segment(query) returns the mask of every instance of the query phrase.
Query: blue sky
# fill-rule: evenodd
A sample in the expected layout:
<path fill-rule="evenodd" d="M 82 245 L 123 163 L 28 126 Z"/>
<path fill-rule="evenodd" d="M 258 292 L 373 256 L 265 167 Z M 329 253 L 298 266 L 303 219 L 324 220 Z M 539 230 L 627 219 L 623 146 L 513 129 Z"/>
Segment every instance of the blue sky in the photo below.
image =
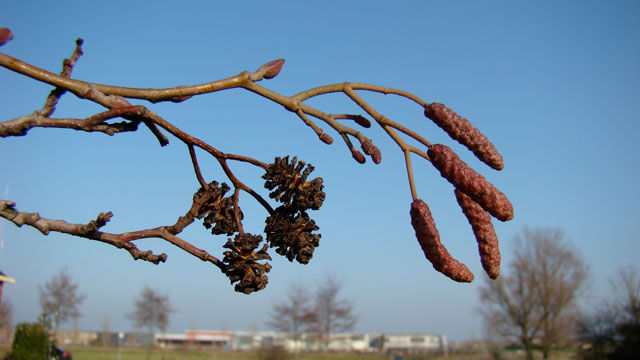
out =
<path fill-rule="evenodd" d="M 638 264 L 640 222 L 638 178 L 640 171 L 638 132 L 640 128 L 640 5 L 635 1 L 445 2 L 419 1 L 228 2 L 72 1 L 31 3 L 0 0 L 0 26 L 12 28 L 15 38 L 0 51 L 56 73 L 63 59 L 71 53 L 76 37 L 85 38 L 84 53 L 72 77 L 93 82 L 136 87 L 165 87 L 206 82 L 254 69 L 275 58 L 287 59 L 280 76 L 260 84 L 287 96 L 320 85 L 350 81 L 393 87 L 412 92 L 428 102 L 443 102 L 470 120 L 492 140 L 505 158 L 505 169 L 498 173 L 484 166 L 425 119 L 419 106 L 390 96 L 363 94 L 384 115 L 422 133 L 430 141 L 448 144 L 506 194 L 515 206 L 515 219 L 506 223 L 493 221 L 501 241 L 504 265 L 511 261 L 512 240 L 525 226 L 563 228 L 592 270 L 589 300 L 594 301 L 607 292 L 607 280 L 620 265 Z M 233 90 L 200 96 L 183 103 L 144 104 L 174 124 L 226 152 L 248 155 L 266 162 L 288 153 L 316 166 L 315 176 L 323 176 L 327 198 L 323 208 L 313 215 L 323 236 L 310 265 L 303 266 L 275 256 L 267 290 L 248 296 L 235 293 L 220 271 L 155 239 L 139 241 L 139 247 L 169 254 L 168 262 L 159 266 L 132 260 L 126 252 L 88 240 L 57 234 L 47 236 L 4 222 L 0 269 L 18 281 L 5 287 L 4 296 L 14 304 L 14 322 L 35 321 L 39 312 L 37 288 L 62 269 L 67 268 L 86 296 L 79 328 L 101 330 L 107 317 L 113 331 L 133 328 L 126 315 L 144 284 L 169 294 L 178 311 L 172 316 L 169 331 L 180 332 L 188 328 L 245 330 L 256 325 L 264 329 L 270 304 L 282 298 L 293 281 L 313 285 L 329 272 L 344 282 L 343 295 L 352 300 L 359 317 L 357 332 L 442 332 L 455 342 L 482 336 L 477 297 L 484 278 L 471 230 L 456 204 L 451 186 L 426 162 L 413 158 L 419 196 L 429 203 L 446 247 L 477 275 L 473 284 L 456 284 L 433 270 L 419 249 L 409 219 L 410 195 L 401 152 L 375 125 L 366 133 L 382 150 L 383 164 L 356 164 L 341 141 L 326 146 L 293 114 L 247 91 Z M 0 191 L 24 210 L 77 223 L 91 221 L 100 212 L 110 210 L 116 215 L 105 231 L 122 232 L 173 223 L 188 207 L 197 185 L 185 147 L 175 139 L 164 149 L 145 131 L 114 136 L 35 128 L 25 137 L 0 140 Z M 41 107 L 50 87 L 0 68 L 2 121 L 28 114 Z M 55 113 L 59 117 L 87 117 L 102 109 L 66 94 Z M 213 238 L 197 223 L 183 234 L 185 238 L 219 256 L 224 238 Z M 247 230 L 260 233 L 266 213 L 245 195 L 241 200 Z M 344 96 L 330 95 L 309 103 L 328 112 L 359 112 Z M 261 190 L 260 172 L 243 165 L 233 168 L 247 184 Z M 227 181 L 215 162 L 200 156 L 206 179 Z"/>

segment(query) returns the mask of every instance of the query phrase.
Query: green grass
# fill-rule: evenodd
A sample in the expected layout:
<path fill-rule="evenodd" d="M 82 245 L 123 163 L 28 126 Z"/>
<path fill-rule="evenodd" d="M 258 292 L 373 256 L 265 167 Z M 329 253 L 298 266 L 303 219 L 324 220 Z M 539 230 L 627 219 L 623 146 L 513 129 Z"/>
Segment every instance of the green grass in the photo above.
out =
<path fill-rule="evenodd" d="M 183 350 L 168 350 L 154 349 L 150 356 L 150 360 L 255 360 L 264 358 L 259 353 L 251 352 L 213 351 Z M 97 360 L 147 360 L 147 349 L 121 349 L 120 352 L 116 349 L 108 348 L 69 348 L 73 355 L 74 360 L 86 360 L 90 359 Z M 348 354 L 300 354 L 299 360 L 322 360 L 327 359 L 350 360 L 384 360 L 389 359 L 382 355 Z M 289 358 L 294 359 L 291 355 Z"/>
<path fill-rule="evenodd" d="M 193 360 L 285 360 L 285 358 L 268 358 L 257 352 L 226 351 L 170 350 L 154 349 L 148 359 L 146 348 L 123 348 L 119 350 L 115 348 L 89 347 L 64 347 L 73 353 L 73 360 Z M 321 353 L 301 353 L 297 359 L 292 354 L 286 360 L 326 360 L 330 359 L 345 360 L 391 360 L 392 356 L 381 354 Z M 404 356 L 405 360 L 449 360 L 453 359 L 466 360 L 490 360 L 490 355 L 482 353 L 480 354 L 453 354 L 447 359 L 442 356 L 424 355 Z M 575 353 L 571 351 L 552 353 L 551 360 L 570 360 L 575 358 Z M 524 354 L 513 352 L 504 352 L 503 358 L 509 360 L 517 360 L 524 359 Z M 0 360 L 9 350 L 11 345 L 7 343 L 0 343 Z M 536 353 L 536 359 L 541 359 L 540 353 Z"/>
<path fill-rule="evenodd" d="M 170 350 L 154 349 L 148 358 L 147 348 L 124 348 L 120 349 L 114 348 L 88 347 L 65 347 L 65 349 L 71 352 L 74 360 L 157 360 L 259 360 L 267 358 L 256 352 L 250 352 L 187 350 Z M 300 354 L 297 360 L 323 360 L 327 359 L 348 360 L 386 360 L 390 357 L 378 354 L 349 354 L 327 353 L 312 353 L 310 354 Z M 10 344 L 0 344 L 0 359 L 10 350 Z M 295 358 L 292 354 L 288 359 L 295 360 Z"/>

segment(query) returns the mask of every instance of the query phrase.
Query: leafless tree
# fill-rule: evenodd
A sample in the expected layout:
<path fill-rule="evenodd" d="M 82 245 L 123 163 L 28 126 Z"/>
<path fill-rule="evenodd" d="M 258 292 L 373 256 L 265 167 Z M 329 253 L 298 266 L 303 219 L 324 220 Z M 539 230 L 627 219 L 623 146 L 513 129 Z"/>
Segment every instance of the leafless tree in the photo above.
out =
<path fill-rule="evenodd" d="M 634 266 L 628 265 L 630 266 L 618 268 L 617 276 L 611 280 L 612 291 L 615 296 L 615 305 L 616 309 L 622 316 L 623 321 L 640 323 L 640 274 Z"/>
<path fill-rule="evenodd" d="M 46 235 L 53 231 L 98 241 L 126 251 L 135 259 L 158 264 L 167 260 L 167 254 L 154 254 L 152 250 L 140 250 L 136 241 L 147 238 L 160 238 L 187 253 L 220 269 L 235 286 L 235 290 L 247 294 L 265 288 L 271 267 L 269 249 L 274 247 L 277 254 L 304 264 L 309 262 L 320 240 L 319 227 L 309 215 L 310 210 L 319 210 L 325 198 L 322 177 L 306 180 L 314 168 L 295 157 L 282 156 L 269 163 L 247 156 L 227 153 L 184 131 L 146 106 L 130 104 L 129 99 L 152 102 L 183 102 L 193 97 L 233 89 L 244 89 L 279 105 L 299 118 L 322 143 L 333 144 L 331 133 L 335 133 L 345 144 L 349 155 L 362 165 L 368 156 L 376 165 L 382 161 L 382 152 L 364 132 L 374 124 L 387 135 L 403 154 L 411 199 L 411 220 L 422 251 L 436 270 L 457 281 L 470 282 L 474 277 L 467 267 L 452 257 L 442 243 L 427 204 L 419 198 L 413 171 L 412 156 L 429 161 L 456 190 L 456 196 L 477 238 L 482 265 L 492 278 L 497 277 L 500 257 L 491 216 L 503 221 L 513 219 L 513 208 L 506 196 L 463 161 L 446 145 L 432 143 L 418 133 L 381 113 L 359 94 L 366 92 L 398 96 L 419 107 L 417 114 L 426 116 L 488 166 L 496 170 L 503 169 L 503 159 L 491 142 L 467 120 L 441 103 L 429 103 L 407 91 L 370 84 L 344 82 L 307 89 L 291 96 L 282 95 L 257 83 L 279 75 L 285 61 L 281 59 L 268 62 L 253 72 L 245 71 L 225 79 L 163 89 L 135 88 L 93 83 L 71 78 L 72 71 L 82 53 L 83 40 L 79 38 L 70 58 L 64 60 L 61 74 L 55 74 L 0 52 L 0 66 L 53 87 L 42 108 L 20 117 L 0 122 L 0 137 L 26 136 L 31 128 L 57 128 L 116 135 L 146 127 L 162 147 L 169 143 L 168 133 L 182 143 L 188 151 L 198 186 L 189 209 L 182 209 L 175 223 L 151 228 L 111 233 L 102 230 L 113 217 L 113 212 L 104 212 L 88 223 L 73 223 L 41 216 L 36 212 L 20 211 L 13 201 L 0 199 L 0 216 L 18 226 L 29 225 Z M 215 235 L 233 236 L 224 243 L 221 259 L 181 238 L 179 234 L 198 219 Z M 106 110 L 85 118 L 53 118 L 59 99 L 66 93 L 103 106 Z M 241 192 L 247 193 L 268 212 L 264 229 L 265 237 L 245 231 L 239 201 Z M 310 105 L 305 101 L 333 93 L 340 94 L 357 106 L 363 114 L 328 113 Z M 234 173 L 229 164 L 238 162 L 254 166 L 263 171 L 264 186 L 269 190 L 269 201 Z M 204 178 L 196 152 L 215 158 L 231 185 Z M 9 42 L 14 36 L 9 28 L 0 28 L 0 47 Z"/>
<path fill-rule="evenodd" d="M 154 329 L 157 328 L 165 332 L 169 324 L 169 314 L 175 311 L 170 302 L 169 296 L 161 294 L 147 285 L 141 291 L 140 296 L 134 301 L 134 311 L 128 314 L 136 327 L 141 328 L 146 326 L 149 331 L 149 347 L 153 347 L 153 339 Z"/>
<path fill-rule="evenodd" d="M 607 298 L 592 312 L 586 312 L 580 317 L 576 329 L 577 335 L 581 342 L 589 347 L 583 347 L 580 355 L 584 359 L 626 359 L 635 358 L 640 351 L 640 275 L 637 268 L 630 266 L 618 268 L 617 275 L 610 280 L 611 289 Z"/>
<path fill-rule="evenodd" d="M 320 336 L 326 349 L 332 333 L 346 331 L 351 331 L 357 322 L 357 317 L 354 312 L 352 302 L 346 298 L 341 298 L 339 294 L 343 287 L 343 283 L 339 281 L 334 275 L 327 275 L 319 285 L 315 293 L 314 316 L 315 316 L 314 327 L 315 332 Z"/>
<path fill-rule="evenodd" d="M 518 340 L 524 346 L 528 359 L 533 359 L 534 343 L 539 346 L 545 359 L 549 359 L 549 354 L 553 347 L 562 343 L 570 333 L 576 299 L 583 289 L 588 275 L 588 268 L 579 254 L 571 245 L 561 230 L 555 229 L 525 229 L 521 236 L 517 236 L 513 262 L 509 265 L 509 275 L 503 275 L 496 281 L 488 281 L 480 288 L 481 312 L 487 326 L 501 336 Z"/>
<path fill-rule="evenodd" d="M 288 290 L 286 298 L 278 302 L 271 307 L 270 317 L 266 324 L 274 329 L 283 332 L 289 333 L 290 337 L 294 342 L 297 354 L 301 334 L 308 330 L 316 318 L 309 290 L 305 287 L 299 284 L 292 284 Z"/>
<path fill-rule="evenodd" d="M 43 318 L 50 320 L 56 332 L 60 324 L 75 318 L 80 317 L 79 307 L 87 296 L 78 293 L 78 284 L 74 283 L 70 275 L 65 268 L 56 275 L 51 278 L 43 287 L 39 286 L 40 303 L 42 310 Z"/>

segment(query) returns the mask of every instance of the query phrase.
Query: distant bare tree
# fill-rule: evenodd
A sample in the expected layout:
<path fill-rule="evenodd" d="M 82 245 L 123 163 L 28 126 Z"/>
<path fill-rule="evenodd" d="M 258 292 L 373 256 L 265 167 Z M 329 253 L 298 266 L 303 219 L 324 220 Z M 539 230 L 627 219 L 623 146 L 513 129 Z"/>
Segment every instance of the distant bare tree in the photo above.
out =
<path fill-rule="evenodd" d="M 524 346 L 528 359 L 533 359 L 534 340 L 539 345 L 545 359 L 548 359 L 551 349 L 566 339 L 570 332 L 573 319 L 572 314 L 576 298 L 584 287 L 588 272 L 588 268 L 577 251 L 570 244 L 561 230 L 555 229 L 525 229 L 522 236 L 517 236 L 513 262 L 509 266 L 510 274 L 502 275 L 498 280 L 486 282 L 480 289 L 480 298 L 483 305 L 481 309 L 486 325 L 501 336 L 516 339 Z"/>
<path fill-rule="evenodd" d="M 297 354 L 298 350 L 298 343 L 300 339 L 300 335 L 309 328 L 316 318 L 311 297 L 307 288 L 298 284 L 292 284 L 287 293 L 287 297 L 273 305 L 271 311 L 269 320 L 267 322 L 268 326 L 276 330 L 288 333 L 295 344 Z"/>
<path fill-rule="evenodd" d="M 140 328 L 147 326 L 150 336 L 149 348 L 153 347 L 153 339 L 154 329 L 157 328 L 165 332 L 169 323 L 169 313 L 176 311 L 171 304 L 168 295 L 163 295 L 146 285 L 142 290 L 139 298 L 135 300 L 133 312 L 128 314 L 134 323 L 136 327 Z"/>
<path fill-rule="evenodd" d="M 356 324 L 357 318 L 353 311 L 353 306 L 351 301 L 339 297 L 339 293 L 344 285 L 333 276 L 327 276 L 317 289 L 315 296 L 315 304 L 314 308 L 315 316 L 315 327 L 316 331 L 322 338 L 326 348 L 332 333 L 343 331 L 351 331 Z"/>
<path fill-rule="evenodd" d="M 270 327 L 283 332 L 298 333 L 304 330 L 310 319 L 315 317 L 310 295 L 308 289 L 301 285 L 297 284 L 293 284 L 289 288 L 286 299 L 274 304 L 270 315 L 270 319 L 267 322 Z"/>
<path fill-rule="evenodd" d="M 635 358 L 640 351 L 640 275 L 637 268 L 630 266 L 619 269 L 616 275 L 611 281 L 610 297 L 592 313 L 583 315 L 578 322 L 577 331 L 578 338 L 589 347 L 582 350 L 580 354 L 583 359 L 626 359 Z"/>
<path fill-rule="evenodd" d="M 38 286 L 43 318 L 50 320 L 56 333 L 60 324 L 74 318 L 80 317 L 79 307 L 87 296 L 78 293 L 78 284 L 73 282 L 71 276 L 66 269 L 62 269 L 58 274 L 53 277 L 42 287 Z"/>
<path fill-rule="evenodd" d="M 616 277 L 611 280 L 613 292 L 616 296 L 616 300 L 615 305 L 620 313 L 624 321 L 640 323 L 640 274 L 637 268 L 632 266 L 628 266 L 619 269 Z"/>

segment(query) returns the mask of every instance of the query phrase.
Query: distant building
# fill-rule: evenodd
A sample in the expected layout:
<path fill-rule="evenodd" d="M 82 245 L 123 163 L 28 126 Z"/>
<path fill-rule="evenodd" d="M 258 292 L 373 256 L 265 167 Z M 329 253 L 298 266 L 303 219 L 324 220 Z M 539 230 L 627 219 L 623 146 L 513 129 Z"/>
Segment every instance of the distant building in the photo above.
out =
<path fill-rule="evenodd" d="M 184 333 L 176 334 L 156 334 L 154 340 L 157 345 L 162 348 L 228 348 L 231 342 L 232 332 L 214 331 L 189 330 Z"/>
<path fill-rule="evenodd" d="M 299 339 L 295 340 L 288 333 L 274 332 L 231 332 L 209 331 L 188 331 L 180 334 L 155 334 L 155 343 L 162 348 L 213 348 L 244 351 L 275 348 L 282 348 L 292 352 L 299 351 L 305 352 L 326 350 L 337 352 L 380 352 L 384 353 L 401 352 L 410 354 L 443 351 L 447 346 L 447 341 L 445 335 L 427 334 L 365 334 L 343 333 L 331 334 L 329 339 L 323 339 L 314 334 L 300 334 Z"/>
<path fill-rule="evenodd" d="M 400 352 L 412 354 L 415 353 L 423 353 L 444 350 L 448 347 L 446 336 L 442 335 L 428 334 L 401 334 L 382 334 L 374 341 L 375 343 L 374 347 L 378 348 L 382 353 Z"/>
<path fill-rule="evenodd" d="M 290 352 L 313 352 L 318 351 L 372 353 L 402 353 L 406 354 L 439 353 L 446 352 L 448 347 L 446 336 L 438 334 L 412 333 L 339 333 L 331 334 L 328 339 L 311 333 L 301 333 L 297 339 L 293 339 L 289 333 L 256 331 L 232 331 L 188 330 L 182 333 L 174 333 L 154 334 L 154 346 L 165 349 L 184 349 L 252 351 L 277 348 L 284 349 Z M 72 345 L 87 346 L 94 345 L 132 347 L 144 347 L 149 343 L 149 333 L 66 331 L 60 330 L 57 334 L 57 343 L 64 346 Z"/>
<path fill-rule="evenodd" d="M 55 334 L 56 345 L 57 344 L 61 346 L 76 345 L 87 346 L 95 344 L 98 338 L 99 334 L 95 332 L 85 331 L 78 331 L 58 330 Z"/>

